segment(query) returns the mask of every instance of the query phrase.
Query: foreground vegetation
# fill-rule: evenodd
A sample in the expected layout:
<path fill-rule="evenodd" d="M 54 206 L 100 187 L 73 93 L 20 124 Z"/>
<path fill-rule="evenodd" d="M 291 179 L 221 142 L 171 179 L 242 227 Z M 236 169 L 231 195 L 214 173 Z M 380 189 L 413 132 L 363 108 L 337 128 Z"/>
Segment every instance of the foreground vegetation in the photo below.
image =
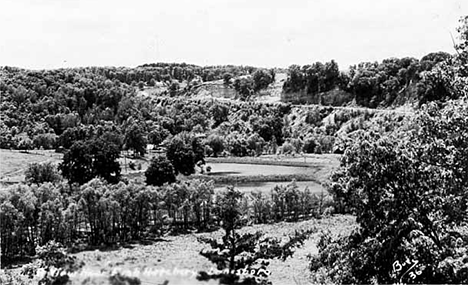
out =
<path fill-rule="evenodd" d="M 408 125 L 387 137 L 375 132 L 363 133 L 358 143 L 348 149 L 342 160 L 341 167 L 331 178 L 330 191 L 333 195 L 339 212 L 355 213 L 359 227 L 350 235 L 334 239 L 325 234 L 319 243 L 320 253 L 312 259 L 311 264 L 317 282 L 348 283 L 464 283 L 468 280 L 468 191 L 468 166 L 466 162 L 468 147 L 467 79 L 468 39 L 468 18 L 464 18 L 461 31 L 463 44 L 459 46 L 459 56 L 456 63 L 441 74 L 443 79 L 450 83 L 451 96 L 463 99 L 436 104 L 427 104 Z"/>
<path fill-rule="evenodd" d="M 0 198 L 2 225 L 2 263 L 5 267 L 13 260 L 24 257 L 34 256 L 36 247 L 44 245 L 53 240 L 70 248 L 83 249 L 89 246 L 110 246 L 144 238 L 161 236 L 168 232 L 174 233 L 211 230 L 219 227 L 221 221 L 220 212 L 224 206 L 218 202 L 223 193 L 214 194 L 214 183 L 193 180 L 171 184 L 159 187 L 136 182 L 109 184 L 102 180 L 95 179 L 79 187 L 72 187 L 64 183 L 53 184 L 45 183 L 38 186 L 17 185 L 0 192 Z M 320 216 L 330 204 L 330 200 L 323 196 L 317 196 L 306 189 L 302 191 L 293 183 L 287 186 L 278 186 L 273 189 L 270 197 L 255 192 L 250 196 L 242 196 L 242 224 L 276 222 L 284 220 L 296 221 Z"/>

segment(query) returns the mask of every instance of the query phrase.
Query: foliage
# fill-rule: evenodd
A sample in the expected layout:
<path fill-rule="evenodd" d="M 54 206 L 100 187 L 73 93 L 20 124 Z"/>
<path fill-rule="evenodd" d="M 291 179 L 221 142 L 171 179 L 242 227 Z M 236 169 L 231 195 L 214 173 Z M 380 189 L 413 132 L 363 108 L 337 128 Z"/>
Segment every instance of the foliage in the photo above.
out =
<path fill-rule="evenodd" d="M 52 97 L 47 89 L 39 98 L 46 101 L 40 105 L 48 107 L 52 102 L 55 107 L 48 111 L 38 109 L 34 111 L 15 104 L 32 88 L 19 76 L 25 71 L 6 68 L 1 71 L 7 73 L 6 85 L 0 85 L 5 99 L 1 107 L 5 120 L 0 120 L 0 147 L 31 149 L 36 146 L 46 148 L 55 147 L 58 151 L 69 150 L 75 141 L 86 141 L 102 138 L 116 144 L 120 150 L 126 142 L 125 149 L 133 149 L 135 153 L 144 154 L 146 141 L 157 145 L 172 141 L 170 137 L 185 132 L 191 132 L 193 136 L 209 137 L 214 134 L 220 136 L 225 140 L 225 153 L 240 156 L 276 153 L 276 149 L 287 139 L 301 139 L 302 134 L 313 132 L 315 139 L 320 143 L 322 152 L 331 151 L 333 147 L 324 147 L 321 141 L 322 135 L 335 136 L 340 126 L 327 126 L 326 130 L 320 129 L 322 120 L 332 111 L 322 112 L 319 107 L 316 125 L 308 127 L 297 124 L 305 114 L 297 114 L 296 120 L 292 120 L 292 113 L 297 111 L 288 104 L 206 100 L 183 97 L 153 96 L 133 96 L 132 86 L 118 85 L 119 80 L 128 80 L 119 75 L 117 80 L 116 70 L 108 72 L 100 69 L 81 70 L 85 75 L 72 70 L 68 79 L 76 89 L 63 89 L 65 98 L 72 97 L 81 102 L 76 104 L 69 102 L 60 96 Z M 9 87 L 14 84 L 27 85 L 17 98 L 10 93 Z M 65 84 L 60 78 L 61 71 L 50 77 L 50 82 L 60 86 Z M 37 78 L 45 75 L 33 72 L 26 77 L 31 80 L 28 84 L 35 85 Z M 113 81 L 107 79 L 100 83 L 102 76 L 110 76 Z M 105 92 L 94 86 L 94 84 L 107 88 Z M 87 73 L 97 72 L 96 79 Z M 26 112 L 33 114 L 28 117 L 22 116 Z M 253 77 L 245 76 L 236 79 L 248 79 Z M 114 85 L 120 87 L 113 90 Z M 133 78 L 140 76 L 128 75 Z M 84 78 L 78 79 L 78 74 Z M 253 93 L 253 83 L 250 87 Z"/>
<path fill-rule="evenodd" d="M 154 129 L 149 132 L 147 141 L 149 141 L 147 142 L 156 146 L 160 145 L 170 134 L 169 131 L 163 128 L 159 125 L 156 125 Z"/>
<path fill-rule="evenodd" d="M 124 143 L 125 149 L 132 149 L 134 153 L 140 155 L 144 155 L 146 152 L 146 147 L 147 141 L 144 133 L 140 126 L 136 123 L 131 123 L 131 124 L 127 129 L 125 134 Z"/>
<path fill-rule="evenodd" d="M 220 224 L 233 230 L 247 223 L 261 223 L 285 220 L 292 221 L 314 217 L 322 213 L 321 206 L 326 207 L 326 202 L 317 198 L 307 190 L 301 191 L 293 184 L 286 186 L 287 190 L 275 191 L 282 194 L 273 200 L 265 196 L 252 194 L 252 198 L 243 197 L 239 202 L 231 203 L 232 197 L 214 195 L 214 183 L 197 180 L 182 181 L 157 187 L 134 181 L 109 184 L 103 180 L 95 178 L 81 186 L 62 183 L 44 183 L 39 186 L 34 185 L 18 185 L 10 187 L 0 193 L 0 213 L 2 249 L 2 264 L 9 265 L 19 258 L 36 255 L 35 248 L 53 240 L 71 248 L 82 248 L 88 245 L 96 246 L 121 244 L 132 240 L 171 232 L 176 233 L 196 230 L 200 231 L 216 229 Z M 292 203 L 300 203 L 299 212 L 294 212 Z M 243 216 L 241 221 L 231 214 L 236 211 Z M 282 213 L 272 209 L 285 209 Z M 288 191 L 296 194 L 283 194 Z M 231 224 L 226 223 L 234 217 Z"/>
<path fill-rule="evenodd" d="M 314 96 L 319 93 L 331 90 L 340 84 L 340 74 L 337 63 L 333 60 L 324 64 L 317 62 L 311 65 L 305 65 L 301 67 L 297 65 L 292 65 L 288 70 L 288 77 L 283 86 L 283 90 L 286 92 L 296 92 L 304 90 L 306 94 L 310 94 Z"/>
<path fill-rule="evenodd" d="M 170 160 L 174 167 L 176 174 L 180 173 L 184 175 L 189 175 L 195 173 L 195 166 L 200 162 L 204 163 L 204 148 L 199 139 L 193 135 L 189 133 L 182 133 L 173 137 L 173 138 L 167 148 L 166 153 L 167 158 Z"/>
<path fill-rule="evenodd" d="M 390 106 L 394 104 L 401 104 L 410 103 L 412 99 L 420 105 L 430 101 L 452 98 L 448 82 L 445 77 L 456 66 L 451 55 L 443 52 L 430 53 L 419 60 L 415 58 L 391 58 L 385 59 L 381 62 L 362 62 L 356 65 L 352 65 L 347 73 L 340 73 L 337 64 L 333 60 L 324 64 L 320 62 L 310 65 L 299 66 L 293 64 L 288 70 L 288 77 L 283 86 L 283 91 L 287 94 L 299 93 L 308 97 L 306 101 L 316 104 L 327 104 L 326 96 L 334 96 L 333 101 L 344 103 L 348 102 L 349 93 L 358 105 L 373 108 Z M 328 93 L 337 88 L 343 92 Z M 463 49 L 463 37 L 462 43 L 457 46 Z M 295 100 L 294 95 L 290 100 Z M 441 72 L 441 68 L 446 71 Z"/>
<path fill-rule="evenodd" d="M 39 184 L 47 182 L 55 182 L 60 180 L 60 176 L 55 166 L 51 162 L 41 163 L 31 163 L 25 171 L 25 179 L 28 183 L 32 183 Z"/>
<path fill-rule="evenodd" d="M 214 121 L 213 128 L 215 128 L 225 121 L 228 121 L 229 111 L 229 110 L 228 106 L 221 104 L 213 104 L 211 108 L 210 109 L 211 114 Z"/>
<path fill-rule="evenodd" d="M 2 80 L 0 87 L 1 100 L 0 107 L 2 118 L 0 125 L 0 147 L 5 148 L 23 149 L 42 148 L 48 149 L 61 146 L 68 150 L 75 140 L 91 139 L 91 137 L 74 137 L 69 134 L 62 138 L 62 143 L 57 144 L 57 138 L 70 129 L 75 128 L 106 126 L 114 123 L 120 132 L 127 119 L 131 116 L 143 122 L 142 129 L 147 132 L 146 120 L 161 122 L 155 116 L 152 99 L 134 96 L 139 88 L 146 85 L 157 85 L 169 90 L 174 95 L 186 91 L 182 89 L 176 91 L 180 84 L 171 80 L 190 81 L 201 77 L 204 81 L 217 80 L 221 79 L 226 72 L 235 77 L 252 74 L 257 68 L 246 66 L 212 66 L 202 67 L 183 63 L 177 64 L 158 63 L 145 65 L 133 68 L 95 67 L 35 71 L 9 67 L 0 67 L 0 76 Z M 197 123 L 210 122 L 201 117 L 196 119 Z M 184 130 L 190 131 L 195 125 L 189 125 Z M 195 114 L 186 109 L 189 117 Z M 168 114 L 167 118 L 178 118 Z"/>
<path fill-rule="evenodd" d="M 296 232 L 290 237 L 288 242 L 282 244 L 280 239 L 272 238 L 262 238 L 261 232 L 240 234 L 235 231 L 242 223 L 242 214 L 240 211 L 241 206 L 242 194 L 233 188 L 228 188 L 226 192 L 218 196 L 217 205 L 222 224 L 225 234 L 220 243 L 215 239 L 201 239 L 201 241 L 207 243 L 211 246 L 212 250 L 203 250 L 199 253 L 207 258 L 217 266 L 218 273 L 199 272 L 198 279 L 202 280 L 215 279 L 220 279 L 221 284 L 267 284 L 269 274 L 266 268 L 268 264 L 267 259 L 278 258 L 284 260 L 293 255 L 293 248 L 297 246 L 302 245 L 313 231 Z"/>
<path fill-rule="evenodd" d="M 223 77 L 223 82 L 225 85 L 229 85 L 231 80 L 233 76 L 231 73 L 224 73 L 222 77 Z"/>
<path fill-rule="evenodd" d="M 22 274 L 27 275 L 30 279 L 37 275 L 39 269 L 44 269 L 45 273 L 39 281 L 38 285 L 50 285 L 69 284 L 69 274 L 78 270 L 85 264 L 76 261 L 76 257 L 67 254 L 66 249 L 63 245 L 54 241 L 50 241 L 45 245 L 36 249 L 38 260 L 39 258 L 38 264 L 31 265 L 24 267 Z"/>
<path fill-rule="evenodd" d="M 93 140 L 75 142 L 65 154 L 62 162 L 59 166 L 63 176 L 69 180 L 69 183 L 77 183 L 81 185 L 95 177 L 99 176 L 110 182 L 116 183 L 120 177 L 120 166 L 117 160 L 120 155 L 120 150 L 115 144 L 102 138 Z"/>
<path fill-rule="evenodd" d="M 224 139 L 220 136 L 215 134 L 211 134 L 207 139 L 207 145 L 210 146 L 211 149 L 213 153 L 213 156 L 216 157 L 225 150 L 225 143 Z"/>
<path fill-rule="evenodd" d="M 258 69 L 252 74 L 252 78 L 254 83 L 254 87 L 253 88 L 255 92 L 257 92 L 262 89 L 266 89 L 270 84 L 274 82 L 275 78 L 274 70 L 269 70 L 269 71 L 261 69 Z"/>
<path fill-rule="evenodd" d="M 165 183 L 171 183 L 175 182 L 176 178 L 175 179 L 174 169 L 170 161 L 166 157 L 162 156 L 155 156 L 151 161 L 149 166 L 145 172 L 146 182 L 148 185 L 161 186 Z"/>
<path fill-rule="evenodd" d="M 243 77 L 241 78 L 237 78 L 235 79 L 233 84 L 234 88 L 238 93 L 240 96 L 241 101 L 245 101 L 251 98 L 255 91 L 254 88 L 254 84 L 255 84 L 252 78 L 250 77 Z"/>
<path fill-rule="evenodd" d="M 340 267 L 343 271 L 331 271 L 329 275 L 334 281 L 346 283 L 370 283 L 373 278 L 380 283 L 404 282 L 441 283 L 459 283 L 466 279 L 466 255 L 468 237 L 463 228 L 467 226 L 467 206 L 468 196 L 465 190 L 468 185 L 466 160 L 468 149 L 466 142 L 468 137 L 468 121 L 465 101 L 454 101 L 441 108 L 434 104 L 428 105 L 415 119 L 409 135 L 383 137 L 375 133 L 363 136 L 361 141 L 348 150 L 343 158 L 341 169 L 333 175 L 330 191 L 333 195 L 339 211 L 351 211 L 356 214 L 360 228 L 349 237 L 328 243 L 320 253 L 319 264 L 328 268 Z M 403 272 L 395 269 L 397 262 L 401 264 L 407 260 L 415 264 L 415 274 L 402 276 Z"/>

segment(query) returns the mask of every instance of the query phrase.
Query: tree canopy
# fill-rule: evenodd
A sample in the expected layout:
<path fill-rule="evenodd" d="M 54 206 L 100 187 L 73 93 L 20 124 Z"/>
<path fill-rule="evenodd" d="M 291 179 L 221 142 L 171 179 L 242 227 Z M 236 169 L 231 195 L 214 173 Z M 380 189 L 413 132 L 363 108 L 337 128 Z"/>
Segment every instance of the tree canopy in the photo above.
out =
<path fill-rule="evenodd" d="M 101 139 L 78 141 L 74 143 L 71 147 L 64 155 L 63 160 L 59 167 L 63 176 L 69 180 L 69 183 L 74 183 L 83 184 L 89 181 L 95 177 L 101 177 L 109 182 L 116 183 L 120 178 L 120 166 L 117 160 L 120 155 L 120 149 L 114 144 L 101 138 Z"/>

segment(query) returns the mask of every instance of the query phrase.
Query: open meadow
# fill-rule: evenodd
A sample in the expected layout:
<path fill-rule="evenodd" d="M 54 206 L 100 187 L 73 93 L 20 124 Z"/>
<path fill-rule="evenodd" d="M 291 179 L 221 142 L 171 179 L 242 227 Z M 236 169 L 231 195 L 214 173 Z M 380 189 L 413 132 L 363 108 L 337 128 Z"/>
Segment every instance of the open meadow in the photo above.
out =
<path fill-rule="evenodd" d="M 10 150 L 0 149 L 0 184 L 6 184 L 19 183 L 24 181 L 24 173 L 29 163 L 43 163 L 47 162 L 58 163 L 61 159 L 63 155 L 52 150 L 34 150 L 28 151 Z"/>

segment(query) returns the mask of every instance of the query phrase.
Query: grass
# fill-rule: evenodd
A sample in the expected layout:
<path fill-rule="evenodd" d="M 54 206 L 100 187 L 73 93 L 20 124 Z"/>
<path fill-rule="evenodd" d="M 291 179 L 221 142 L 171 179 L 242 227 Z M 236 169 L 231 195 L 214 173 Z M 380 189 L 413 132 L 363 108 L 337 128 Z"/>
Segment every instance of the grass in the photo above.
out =
<path fill-rule="evenodd" d="M 54 152 L 53 150 L 34 150 L 28 151 L 10 150 L 0 149 L 0 184 L 7 184 L 23 182 L 24 180 L 24 172 L 27 166 L 31 163 L 42 163 L 47 162 L 58 163 L 61 161 L 63 154 Z"/>
<path fill-rule="evenodd" d="M 40 163 L 51 162 L 58 165 L 62 160 L 63 154 L 55 152 L 54 150 L 34 150 L 26 151 L 14 150 L 0 149 L 0 185 L 6 185 L 23 182 L 25 178 L 24 172 L 29 164 L 34 163 Z M 126 158 L 122 157 L 118 159 L 122 169 L 122 175 L 140 173 L 148 167 L 149 163 L 149 159 L 141 158 Z M 129 165 L 132 161 L 136 166 L 141 165 L 141 169 L 130 170 Z"/>
<path fill-rule="evenodd" d="M 162 284 L 165 280 L 169 280 L 169 284 L 218 284 L 214 283 L 198 282 L 190 273 L 195 273 L 201 270 L 209 270 L 213 265 L 198 253 L 203 249 L 208 248 L 208 245 L 198 242 L 198 237 L 221 238 L 223 232 L 219 230 L 211 233 L 190 234 L 177 236 L 167 236 L 166 240 L 149 245 L 136 244 L 131 248 L 124 248 L 112 251 L 89 251 L 76 254 L 77 258 L 85 262 L 84 272 L 110 272 L 114 270 L 122 272 L 129 272 L 140 273 L 139 277 L 143 284 Z M 241 229 L 240 232 L 251 232 L 262 231 L 267 236 L 286 238 L 288 234 L 293 234 L 295 230 L 316 228 L 317 232 L 308 239 L 302 248 L 297 249 L 293 257 L 283 262 L 273 259 L 268 269 L 272 272 L 270 280 L 275 284 L 294 284 L 294 278 L 301 284 L 307 284 L 309 273 L 307 255 L 317 253 L 316 242 L 320 231 L 329 229 L 334 234 L 349 234 L 356 226 L 354 217 L 337 215 L 319 220 L 311 220 L 295 223 L 284 222 L 273 224 L 248 226 Z M 162 276 L 142 273 L 145 269 L 149 272 L 160 272 Z M 182 276 L 183 269 L 187 274 Z M 80 280 L 79 275 L 74 281 Z"/>

